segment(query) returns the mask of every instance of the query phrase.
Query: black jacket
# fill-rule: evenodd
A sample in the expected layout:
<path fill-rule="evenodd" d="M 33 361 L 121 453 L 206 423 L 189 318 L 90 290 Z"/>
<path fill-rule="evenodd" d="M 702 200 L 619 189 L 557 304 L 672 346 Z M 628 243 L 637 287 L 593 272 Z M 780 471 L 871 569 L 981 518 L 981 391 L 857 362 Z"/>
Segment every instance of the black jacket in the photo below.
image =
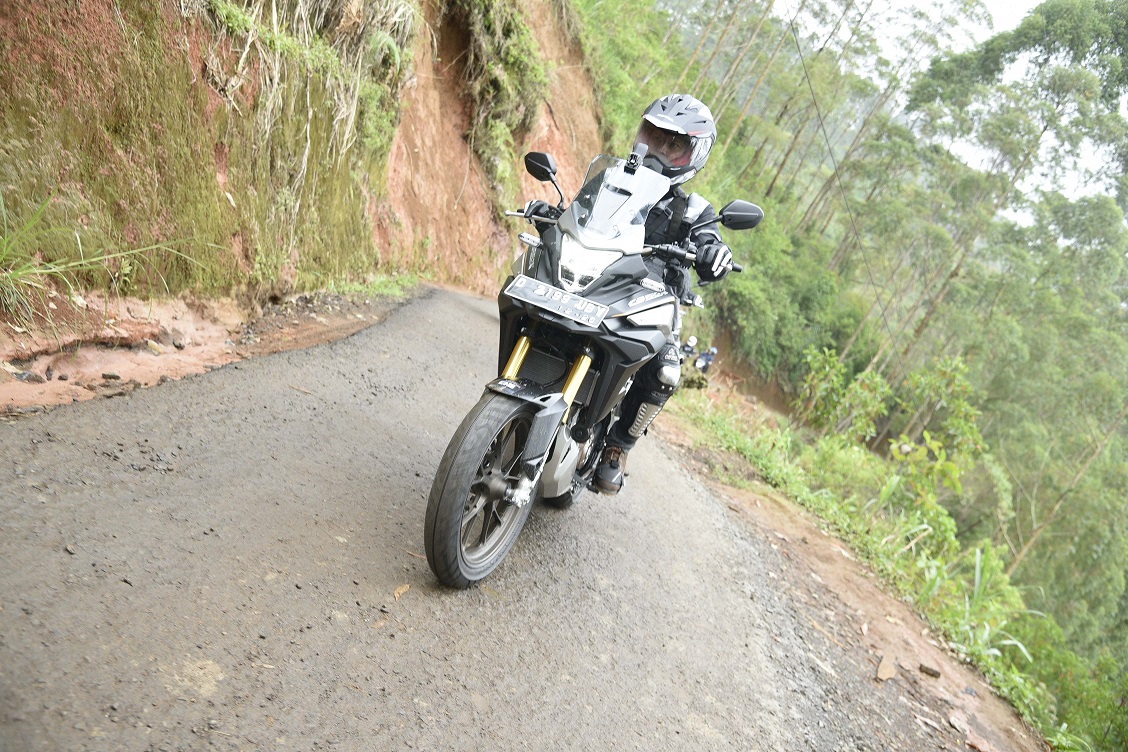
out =
<path fill-rule="evenodd" d="M 691 226 L 717 216 L 711 204 L 698 194 L 687 194 L 675 185 L 668 194 L 652 208 L 646 220 L 646 230 L 645 243 L 649 245 L 672 243 L 681 243 L 688 240 L 699 250 L 709 246 L 725 245 L 715 223 L 690 233 Z M 691 281 L 688 268 L 668 266 L 655 258 L 650 267 L 681 298 L 686 299 L 691 289 Z M 715 281 L 711 268 L 705 265 L 696 265 L 698 277 L 705 281 Z"/>

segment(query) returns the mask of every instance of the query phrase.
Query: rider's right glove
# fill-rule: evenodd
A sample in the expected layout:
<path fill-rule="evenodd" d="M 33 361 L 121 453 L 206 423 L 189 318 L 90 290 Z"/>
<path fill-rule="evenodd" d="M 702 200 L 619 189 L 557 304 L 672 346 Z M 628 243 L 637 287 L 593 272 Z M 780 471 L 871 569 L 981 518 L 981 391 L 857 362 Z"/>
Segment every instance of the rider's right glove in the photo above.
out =
<path fill-rule="evenodd" d="M 554 220 L 560 217 L 562 213 L 560 209 L 542 200 L 538 200 L 534 199 L 527 202 L 523 210 L 523 216 L 533 223 L 539 233 L 543 233 L 555 223 L 547 220 Z"/>
<path fill-rule="evenodd" d="M 523 217 L 530 219 L 535 216 L 546 217 L 554 217 L 555 207 L 542 200 L 534 199 L 527 202 L 523 209 Z"/>

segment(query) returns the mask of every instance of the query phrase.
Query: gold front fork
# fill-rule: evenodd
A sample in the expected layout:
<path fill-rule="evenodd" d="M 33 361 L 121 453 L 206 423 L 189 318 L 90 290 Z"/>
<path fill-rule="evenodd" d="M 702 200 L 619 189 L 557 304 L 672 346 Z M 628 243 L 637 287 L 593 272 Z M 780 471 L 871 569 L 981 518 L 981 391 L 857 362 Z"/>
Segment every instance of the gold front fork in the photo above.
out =
<path fill-rule="evenodd" d="M 565 404 L 570 406 L 574 400 L 591 366 L 592 358 L 584 352 L 575 360 L 565 381 L 562 393 Z M 500 376 L 509 380 L 516 380 L 523 364 L 531 348 L 531 339 L 527 336 L 520 336 Z M 565 411 L 564 419 L 566 422 L 569 411 Z"/>
<path fill-rule="evenodd" d="M 531 339 L 527 336 L 521 336 L 516 343 L 509 359 L 501 374 L 502 378 L 512 380 L 516 379 L 531 347 Z"/>
<path fill-rule="evenodd" d="M 586 354 L 581 354 L 576 360 L 573 365 L 566 380 L 562 393 L 566 404 L 571 405 L 589 369 L 592 362 L 591 357 Z"/>
<path fill-rule="evenodd" d="M 573 364 L 565 383 L 562 394 L 565 404 L 569 406 L 564 412 L 561 422 L 566 424 L 569 418 L 571 405 L 586 376 L 592 362 L 591 356 L 582 353 Z"/>

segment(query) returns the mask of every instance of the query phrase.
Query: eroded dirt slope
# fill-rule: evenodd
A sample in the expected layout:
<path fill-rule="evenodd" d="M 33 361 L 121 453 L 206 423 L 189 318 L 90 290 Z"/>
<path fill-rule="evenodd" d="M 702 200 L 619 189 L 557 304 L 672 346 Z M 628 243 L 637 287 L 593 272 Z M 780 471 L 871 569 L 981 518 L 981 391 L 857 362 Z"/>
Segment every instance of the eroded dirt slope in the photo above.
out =
<path fill-rule="evenodd" d="M 436 3 L 424 3 L 426 30 L 418 36 L 414 62 L 415 74 L 404 92 L 403 118 L 391 151 L 385 195 L 371 198 L 369 210 L 383 269 L 406 269 L 443 283 L 491 295 L 516 252 L 515 234 L 528 226 L 517 220 L 498 220 L 490 200 L 490 189 L 465 137 L 471 120 L 462 93 L 466 40 L 455 27 L 438 27 Z M 77 307 L 70 296 L 51 298 L 54 322 L 31 325 L 0 320 L 0 412 L 18 412 L 106 395 L 116 395 L 166 379 L 202 372 L 256 352 L 245 336 L 264 310 L 228 299 L 198 300 L 190 297 L 157 303 L 89 295 Z M 576 191 L 589 159 L 601 150 L 592 86 L 579 51 L 562 30 L 553 0 L 522 0 L 544 58 L 549 61 L 549 97 L 539 104 L 540 119 L 516 151 L 542 150 L 555 155 L 565 192 Z M 337 300 L 340 307 L 361 306 L 317 336 L 343 335 L 380 315 L 381 302 L 370 311 L 362 299 Z M 265 312 L 275 334 L 285 330 L 275 325 L 288 307 L 299 309 L 298 322 L 307 324 L 301 296 L 292 296 Z M 553 188 L 538 183 L 521 171 L 522 198 L 557 199 Z M 334 311 L 318 306 L 322 319 L 336 321 Z M 428 260 L 424 267 L 412 260 L 422 251 Z"/>
<path fill-rule="evenodd" d="M 434 3 L 427 3 L 428 33 L 421 34 L 415 57 L 415 75 L 406 89 L 403 118 L 392 148 L 385 198 L 374 200 L 370 212 L 376 219 L 375 237 L 387 260 L 398 266 L 407 265 L 420 249 L 429 257 L 433 278 L 482 293 L 493 291 L 514 256 L 517 220 L 496 221 L 489 197 L 492 191 L 466 139 L 471 117 L 461 93 L 466 41 L 458 28 L 436 26 Z M 567 194 L 578 190 L 587 164 L 601 149 L 592 85 L 579 52 L 560 28 L 557 6 L 552 0 L 522 0 L 526 15 L 544 58 L 550 62 L 548 99 L 541 103 L 538 124 L 517 149 L 519 155 L 535 150 L 553 153 L 560 169 L 560 180 Z M 556 191 L 535 181 L 521 170 L 522 201 L 536 197 L 557 201 Z"/>

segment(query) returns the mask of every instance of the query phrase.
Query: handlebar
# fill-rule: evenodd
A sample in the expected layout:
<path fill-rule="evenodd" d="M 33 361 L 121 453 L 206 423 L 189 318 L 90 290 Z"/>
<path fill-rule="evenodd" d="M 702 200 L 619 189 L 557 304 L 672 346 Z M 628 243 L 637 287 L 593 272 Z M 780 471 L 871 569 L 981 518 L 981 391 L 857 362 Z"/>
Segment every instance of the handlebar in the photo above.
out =
<path fill-rule="evenodd" d="M 645 247 L 645 251 L 666 259 L 693 263 L 696 259 L 696 251 L 674 244 L 660 244 Z M 557 218 L 534 215 L 526 217 L 523 210 L 506 210 L 505 216 L 522 217 L 531 220 L 538 220 L 555 224 L 558 220 Z M 732 271 L 738 273 L 743 272 L 743 266 L 734 262 L 730 265 Z"/>
<path fill-rule="evenodd" d="M 695 250 L 686 249 L 676 244 L 657 244 L 659 245 L 647 246 L 647 250 L 661 258 L 678 261 L 693 262 L 697 259 Z M 730 270 L 738 273 L 743 271 L 743 266 L 733 262 Z"/>
<path fill-rule="evenodd" d="M 538 221 L 551 224 L 556 224 L 558 221 L 558 217 L 552 217 L 534 214 L 526 216 L 523 210 L 507 210 L 503 213 L 510 217 L 519 217 L 527 219 L 529 222 Z"/>
<path fill-rule="evenodd" d="M 668 260 L 685 261 L 692 262 L 696 259 L 696 255 L 695 251 L 683 247 L 676 244 L 658 244 L 645 247 L 649 252 L 660 257 Z"/>

